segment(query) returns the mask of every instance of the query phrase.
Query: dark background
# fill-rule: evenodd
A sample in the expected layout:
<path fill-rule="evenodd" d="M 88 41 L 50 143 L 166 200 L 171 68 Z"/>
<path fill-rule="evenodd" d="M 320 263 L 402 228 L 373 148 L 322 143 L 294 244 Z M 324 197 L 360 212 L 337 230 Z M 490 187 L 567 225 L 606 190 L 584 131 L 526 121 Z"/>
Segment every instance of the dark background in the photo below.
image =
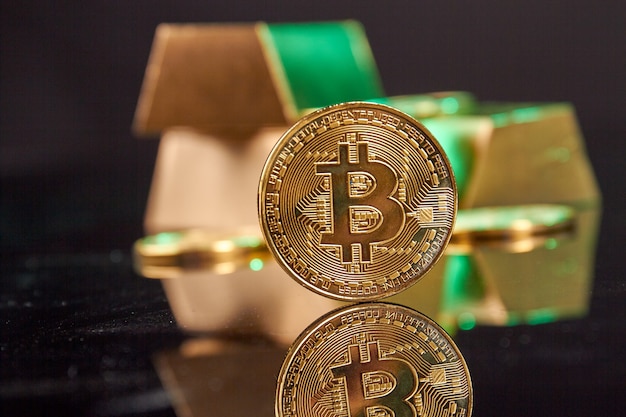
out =
<path fill-rule="evenodd" d="M 93 404 L 107 404 L 104 414 L 130 414 L 151 411 L 167 415 L 171 410 L 161 403 L 139 410 L 109 406 L 119 393 L 143 393 L 160 387 L 147 358 L 155 349 L 181 341 L 158 283 L 139 279 L 130 271 L 129 248 L 142 233 L 142 218 L 159 140 L 138 140 L 131 135 L 130 128 L 156 24 L 163 22 L 269 22 L 356 19 L 364 24 L 388 96 L 443 90 L 467 90 L 482 100 L 529 101 L 567 101 L 574 104 L 603 196 L 604 206 L 592 302 L 588 319 L 535 327 L 532 332 L 542 350 L 518 347 L 514 367 L 504 355 L 502 339 L 514 340 L 519 329 L 478 329 L 458 341 L 472 366 L 476 392 L 476 415 L 626 415 L 626 408 L 621 401 L 626 384 L 626 290 L 623 259 L 626 232 L 624 187 L 626 63 L 626 7 L 619 1 L 367 1 L 125 1 L 1 2 L 0 93 L 0 246 L 2 257 L 2 345 L 2 396 L 5 407 L 79 414 L 94 412 Z M 94 322 L 110 330 L 107 337 L 79 342 Z M 87 375 L 79 384 L 54 387 L 59 377 Z M 102 357 L 119 357 L 124 351 L 131 360 L 106 363 Z M 106 371 L 119 377 L 107 380 Z"/>

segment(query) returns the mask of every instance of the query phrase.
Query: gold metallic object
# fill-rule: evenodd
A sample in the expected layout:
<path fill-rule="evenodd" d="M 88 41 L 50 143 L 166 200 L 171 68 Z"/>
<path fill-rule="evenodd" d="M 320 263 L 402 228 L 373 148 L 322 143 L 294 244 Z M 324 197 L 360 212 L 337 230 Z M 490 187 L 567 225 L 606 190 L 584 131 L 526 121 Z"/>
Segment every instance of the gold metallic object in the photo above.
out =
<path fill-rule="evenodd" d="M 424 118 L 420 121 L 438 138 L 450 160 L 456 177 L 459 195 L 459 209 L 471 208 L 543 204 L 566 204 L 577 208 L 600 207 L 600 192 L 585 150 L 584 141 L 576 120 L 574 109 L 566 103 L 529 104 L 521 103 L 477 103 L 471 112 L 441 117 Z"/>
<path fill-rule="evenodd" d="M 322 317 L 306 329 L 296 340 L 290 349 L 279 373 L 276 397 L 276 417 L 309 417 L 325 415 L 369 416 L 390 415 L 399 417 L 448 415 L 471 416 L 473 401 L 472 385 L 468 368 L 460 352 L 449 335 L 429 318 L 411 309 L 394 304 L 370 303 L 341 308 Z"/>
<path fill-rule="evenodd" d="M 180 277 L 185 271 L 198 270 L 205 270 L 220 275 L 232 273 L 242 268 L 249 268 L 253 270 L 261 269 L 270 256 L 264 241 L 259 234 L 242 232 L 238 234 L 226 235 L 202 229 L 194 229 L 182 232 L 164 232 L 154 235 L 145 237 L 137 241 L 134 246 L 134 253 L 135 269 L 141 272 L 145 277 L 162 279 Z"/>
<path fill-rule="evenodd" d="M 302 285 L 320 294 L 343 300 L 371 300 L 395 294 L 413 284 L 426 273 L 440 257 L 450 238 L 456 210 L 456 187 L 449 163 L 438 142 L 418 121 L 390 107 L 374 103 L 352 102 L 328 107 L 306 116 L 288 130 L 273 148 L 262 172 L 259 190 L 259 213 L 262 229 L 270 250 L 285 270 Z"/>
<path fill-rule="evenodd" d="M 280 102 L 270 76 L 254 25 L 246 24 L 222 25 L 185 25 L 163 24 L 157 28 L 140 98 L 135 115 L 134 131 L 140 134 L 154 134 L 173 127 L 194 127 L 202 130 L 211 129 L 215 126 L 235 124 L 236 121 L 253 126 L 260 123 L 284 124 L 285 120 Z M 245 119 L 239 118 L 242 113 L 247 114 Z"/>
<path fill-rule="evenodd" d="M 357 21 L 348 20 L 335 22 L 320 22 L 289 24 L 248 23 L 220 24 L 161 24 L 157 28 L 134 120 L 134 131 L 141 135 L 155 134 L 174 128 L 184 127 L 206 132 L 226 132 L 239 129 L 252 130 L 264 126 L 283 126 L 294 122 L 305 108 L 320 107 L 344 101 L 365 99 L 384 96 L 374 60 L 362 26 Z"/>

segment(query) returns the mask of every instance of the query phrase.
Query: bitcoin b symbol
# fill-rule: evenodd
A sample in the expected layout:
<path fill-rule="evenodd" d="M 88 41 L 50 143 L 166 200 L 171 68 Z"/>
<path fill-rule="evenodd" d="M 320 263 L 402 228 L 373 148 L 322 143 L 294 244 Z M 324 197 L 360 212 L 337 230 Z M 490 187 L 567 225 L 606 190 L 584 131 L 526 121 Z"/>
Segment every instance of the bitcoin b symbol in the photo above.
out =
<path fill-rule="evenodd" d="M 341 259 L 343 263 L 362 262 L 371 262 L 372 254 L 372 245 L 392 239 L 402 230 L 405 220 L 405 215 L 402 205 L 392 195 L 397 190 L 398 181 L 395 172 L 383 162 L 369 160 L 368 142 L 356 141 L 356 133 L 348 134 L 348 141 L 339 143 L 338 147 L 339 159 L 334 162 L 321 162 L 316 164 L 316 174 L 330 174 L 332 222 L 331 230 L 322 232 L 321 245 L 341 246 Z M 353 247 L 357 246 L 357 259 L 354 259 Z"/>
<path fill-rule="evenodd" d="M 395 358 L 380 358 L 378 342 L 367 342 L 368 359 L 362 360 L 358 345 L 348 345 L 348 363 L 331 368 L 334 378 L 345 378 L 346 390 L 348 401 L 349 417 L 415 417 L 416 413 L 412 404 L 407 401 L 417 390 L 418 379 L 412 367 L 403 360 Z"/>

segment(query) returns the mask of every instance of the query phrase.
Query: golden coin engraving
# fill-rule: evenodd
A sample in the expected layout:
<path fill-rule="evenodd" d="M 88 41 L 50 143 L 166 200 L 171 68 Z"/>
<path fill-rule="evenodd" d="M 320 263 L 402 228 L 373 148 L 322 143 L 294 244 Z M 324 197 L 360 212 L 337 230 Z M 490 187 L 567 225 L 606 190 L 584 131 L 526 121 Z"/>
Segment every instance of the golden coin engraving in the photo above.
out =
<path fill-rule="evenodd" d="M 390 107 L 372 103 L 345 103 L 320 110 L 305 117 L 283 135 L 272 151 L 263 170 L 259 192 L 259 211 L 263 230 L 270 249 L 286 271 L 306 287 L 332 298 L 348 300 L 371 300 L 392 295 L 411 285 L 429 270 L 441 255 L 450 237 L 456 209 L 456 189 L 449 163 L 439 144 L 423 126 L 409 116 Z"/>
<path fill-rule="evenodd" d="M 372 303 L 346 307 L 332 312 L 321 318 L 298 337 L 288 353 L 279 375 L 276 400 L 276 417 L 313 417 L 402 417 L 448 416 L 470 417 L 472 407 L 472 390 L 469 372 L 461 354 L 451 338 L 430 319 L 408 308 L 391 304 Z"/>

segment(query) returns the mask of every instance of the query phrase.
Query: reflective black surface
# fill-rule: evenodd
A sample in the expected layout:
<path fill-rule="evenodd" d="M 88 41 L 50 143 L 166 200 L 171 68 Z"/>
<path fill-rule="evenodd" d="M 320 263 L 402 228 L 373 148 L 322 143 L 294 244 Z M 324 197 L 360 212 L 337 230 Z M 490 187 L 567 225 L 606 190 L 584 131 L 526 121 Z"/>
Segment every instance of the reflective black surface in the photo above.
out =
<path fill-rule="evenodd" d="M 178 330 L 159 282 L 138 277 L 132 270 L 129 247 L 143 234 L 141 224 L 158 141 L 136 141 L 129 131 L 155 25 L 163 21 L 274 21 L 355 18 L 363 22 L 389 95 L 448 89 L 472 90 L 480 99 L 571 101 L 576 108 L 589 153 L 603 194 L 603 212 L 588 314 L 581 318 L 531 326 L 495 327 L 479 326 L 454 336 L 470 367 L 475 391 L 474 416 L 624 415 L 622 397 L 626 383 L 626 287 L 623 249 L 626 233 L 623 160 L 626 131 L 623 98 L 626 58 L 622 52 L 624 7 L 531 1 L 501 4 L 497 2 L 402 4 L 316 2 L 305 5 L 275 2 L 218 6 L 204 2 L 94 2 L 79 4 L 27 2 L 2 7 L 0 119 L 0 239 L 1 251 L 0 337 L 1 415 L 175 415 L 170 388 L 157 373 L 160 367 L 190 358 L 178 351 L 191 337 Z M 209 408 L 208 415 L 272 414 L 272 374 L 285 350 L 262 337 L 243 338 L 235 334 L 229 337 L 230 356 L 195 366 L 207 372 L 206 399 L 230 406 Z M 242 363 L 257 371 L 254 381 L 240 379 Z M 262 370 L 252 367 L 257 357 Z"/>

